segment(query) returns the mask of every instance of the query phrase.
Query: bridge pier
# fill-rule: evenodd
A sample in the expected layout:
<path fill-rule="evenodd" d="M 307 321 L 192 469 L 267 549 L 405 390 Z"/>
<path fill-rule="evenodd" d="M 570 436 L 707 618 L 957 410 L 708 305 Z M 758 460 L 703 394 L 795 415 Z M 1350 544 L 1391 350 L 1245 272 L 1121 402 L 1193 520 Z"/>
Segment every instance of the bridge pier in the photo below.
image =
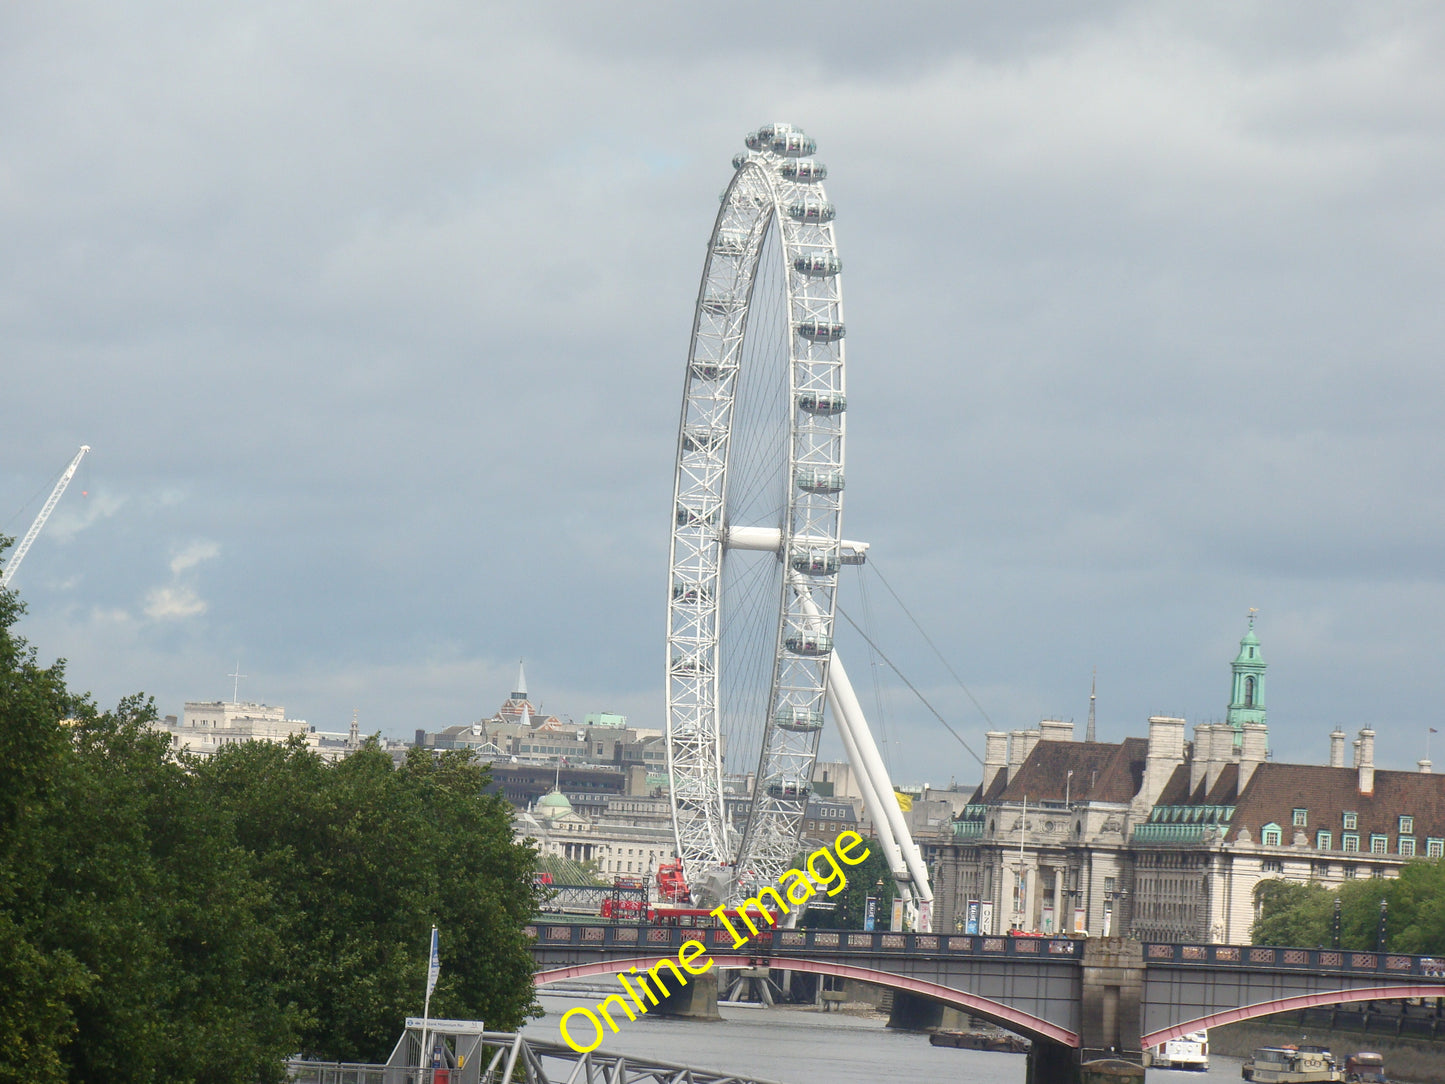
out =
<path fill-rule="evenodd" d="M 1091 938 L 1086 942 L 1082 963 L 1080 1054 L 1082 1062 L 1106 1057 L 1142 1064 L 1142 1002 L 1145 974 L 1142 943 L 1124 938 Z"/>
<path fill-rule="evenodd" d="M 1081 1059 L 1078 1051 L 1065 1045 L 1036 1038 L 1032 1043 L 1026 1062 L 1026 1084 L 1079 1084 L 1081 1077 L 1080 1073 Z"/>
<path fill-rule="evenodd" d="M 649 1014 L 701 1021 L 718 1021 L 722 1019 L 718 1010 L 718 988 L 717 969 L 713 968 L 703 975 L 692 976 L 686 984 L 675 989 L 667 996 L 660 999 L 657 1005 L 649 1008 Z"/>

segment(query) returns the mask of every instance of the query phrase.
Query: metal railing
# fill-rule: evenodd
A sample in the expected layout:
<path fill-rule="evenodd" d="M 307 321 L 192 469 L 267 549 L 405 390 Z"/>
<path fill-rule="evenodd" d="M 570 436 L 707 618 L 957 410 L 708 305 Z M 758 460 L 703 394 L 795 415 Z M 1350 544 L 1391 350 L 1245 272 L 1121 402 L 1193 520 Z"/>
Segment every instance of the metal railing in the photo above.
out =
<path fill-rule="evenodd" d="M 840 953 L 945 956 L 1007 956 L 1035 960 L 1082 957 L 1083 939 L 1057 938 L 821 930 L 817 929 L 793 930 L 764 929 L 735 951 L 750 956 L 782 956 L 821 952 L 831 955 Z M 549 923 L 543 921 L 527 927 L 526 932 L 535 939 L 534 949 L 571 947 L 644 953 L 676 951 L 685 941 L 698 940 L 714 953 L 730 954 L 735 940 L 726 929 L 667 926 L 618 925 L 610 926 Z"/>
<path fill-rule="evenodd" d="M 287 1063 L 293 1084 L 428 1084 L 464 1080 L 490 1084 L 777 1084 L 748 1074 L 728 1073 L 599 1051 L 580 1053 L 564 1045 L 529 1038 L 516 1033 L 484 1032 L 477 1062 L 463 1068 L 427 1070 L 424 1076 L 415 1068 L 398 1069 L 375 1065 L 312 1062 L 297 1060 Z"/>
<path fill-rule="evenodd" d="M 764 929 L 734 951 L 752 957 L 782 957 L 807 954 L 948 957 L 1007 957 L 1042 962 L 1083 958 L 1085 941 L 1080 938 L 897 933 L 883 931 L 795 930 Z M 1445 958 L 1344 950 L 1145 941 L 1142 946 L 1145 966 L 1186 965 L 1248 969 L 1320 970 L 1343 973 L 1374 973 L 1402 977 L 1420 977 L 1445 981 Z M 597 926 L 539 922 L 526 928 L 537 949 L 573 947 L 638 954 L 675 952 L 685 941 L 698 940 L 714 953 L 726 955 L 734 952 L 732 935 L 723 929 L 632 925 Z"/>

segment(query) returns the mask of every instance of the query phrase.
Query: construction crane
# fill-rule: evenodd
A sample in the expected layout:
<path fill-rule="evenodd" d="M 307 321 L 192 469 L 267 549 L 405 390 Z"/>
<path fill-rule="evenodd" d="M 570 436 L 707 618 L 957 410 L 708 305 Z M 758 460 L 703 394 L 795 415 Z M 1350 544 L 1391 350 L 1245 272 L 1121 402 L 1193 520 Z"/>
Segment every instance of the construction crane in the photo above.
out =
<path fill-rule="evenodd" d="M 0 572 L 0 590 L 7 586 L 28 551 L 74 476 L 81 461 L 91 448 L 83 444 L 56 484 L 49 497 L 11 558 Z"/>

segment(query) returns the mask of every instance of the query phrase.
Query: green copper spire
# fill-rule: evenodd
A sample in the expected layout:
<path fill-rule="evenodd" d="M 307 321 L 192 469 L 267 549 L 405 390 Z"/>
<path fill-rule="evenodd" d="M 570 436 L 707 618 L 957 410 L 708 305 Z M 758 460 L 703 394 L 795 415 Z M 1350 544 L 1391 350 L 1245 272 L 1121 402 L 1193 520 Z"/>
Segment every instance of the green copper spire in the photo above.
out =
<path fill-rule="evenodd" d="M 1248 628 L 1240 643 L 1239 653 L 1232 665 L 1232 692 L 1226 720 L 1235 729 L 1235 744 L 1240 744 L 1243 725 L 1248 722 L 1266 723 L 1265 694 L 1265 673 L 1266 667 L 1254 628 L 1255 611 L 1251 608 Z"/>

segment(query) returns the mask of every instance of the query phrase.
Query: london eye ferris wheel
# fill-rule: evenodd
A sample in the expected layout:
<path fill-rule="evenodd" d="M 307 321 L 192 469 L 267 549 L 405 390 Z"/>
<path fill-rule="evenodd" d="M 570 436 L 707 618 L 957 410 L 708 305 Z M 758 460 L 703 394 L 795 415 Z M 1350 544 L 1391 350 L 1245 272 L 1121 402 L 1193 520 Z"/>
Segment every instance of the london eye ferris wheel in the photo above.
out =
<path fill-rule="evenodd" d="M 776 123 L 749 133 L 710 234 L 691 336 L 678 437 L 670 561 L 667 672 L 667 746 L 673 821 L 684 874 L 695 893 L 725 899 L 774 881 L 795 859 L 827 703 L 831 705 L 848 754 L 863 779 L 865 804 L 883 827 L 885 848 L 906 895 L 917 896 L 921 861 L 897 814 L 892 789 L 832 645 L 839 569 L 865 560 L 867 546 L 842 538 L 846 396 L 841 270 L 830 204 L 814 140 L 788 124 Z"/>

